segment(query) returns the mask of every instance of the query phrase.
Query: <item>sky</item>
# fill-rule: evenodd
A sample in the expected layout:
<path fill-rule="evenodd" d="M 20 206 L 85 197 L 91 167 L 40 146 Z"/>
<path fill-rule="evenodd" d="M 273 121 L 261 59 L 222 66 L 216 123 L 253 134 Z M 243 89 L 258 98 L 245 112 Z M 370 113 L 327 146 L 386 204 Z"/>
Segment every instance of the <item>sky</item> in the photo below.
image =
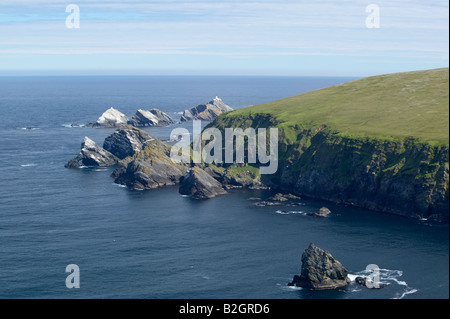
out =
<path fill-rule="evenodd" d="M 269 75 L 292 76 L 362 76 L 445 67 L 449 66 L 449 0 L 368 0 L 192 0 L 127 1 L 107 0 L 0 0 L 0 75 L 101 75 L 105 74 L 130 75 Z M 74 22 L 73 11 L 65 12 L 70 3 L 79 7 L 79 28 L 68 28 Z M 375 6 L 380 11 L 365 11 L 369 5 Z"/>

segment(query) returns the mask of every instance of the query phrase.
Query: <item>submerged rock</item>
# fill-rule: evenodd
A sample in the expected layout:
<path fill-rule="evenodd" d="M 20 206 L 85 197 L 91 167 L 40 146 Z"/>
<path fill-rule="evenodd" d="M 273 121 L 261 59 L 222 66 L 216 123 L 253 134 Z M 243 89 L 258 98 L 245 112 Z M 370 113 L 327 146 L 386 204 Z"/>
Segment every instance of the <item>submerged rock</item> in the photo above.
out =
<path fill-rule="evenodd" d="M 182 123 L 185 121 L 196 120 L 212 121 L 217 117 L 223 113 L 228 112 L 234 110 L 230 106 L 226 105 L 220 98 L 216 97 L 211 101 L 206 104 L 202 104 L 197 106 L 190 109 L 186 109 L 183 114 L 181 118 Z"/>
<path fill-rule="evenodd" d="M 361 286 L 363 286 L 370 289 L 381 289 L 385 287 L 387 285 L 379 283 L 376 284 L 369 280 L 369 282 L 367 277 L 363 277 L 359 276 L 355 278 L 355 283 Z"/>
<path fill-rule="evenodd" d="M 297 200 L 301 199 L 301 198 L 295 195 L 291 194 L 287 194 L 277 193 L 277 194 L 269 198 L 269 200 L 274 201 L 285 202 L 291 200 Z"/>
<path fill-rule="evenodd" d="M 154 139 L 149 135 L 145 132 L 137 128 L 133 127 L 129 125 L 126 125 L 117 130 L 112 134 L 105 139 L 103 146 L 103 148 L 116 156 L 120 159 L 123 159 L 129 156 L 131 156 L 141 151 L 144 147 L 146 143 Z"/>
<path fill-rule="evenodd" d="M 122 125 L 127 124 L 128 120 L 128 119 L 124 114 L 117 110 L 111 107 L 111 108 L 104 112 L 98 119 L 95 123 L 91 123 L 87 124 L 87 126 L 96 127 L 102 127 L 107 128 L 114 127 L 118 127 Z"/>
<path fill-rule="evenodd" d="M 226 194 L 227 193 L 223 188 L 221 184 L 214 178 L 202 169 L 198 167 L 193 167 L 182 179 L 179 191 L 181 195 L 187 195 L 199 199 L 203 199 L 212 198 L 218 195 Z"/>
<path fill-rule="evenodd" d="M 174 123 L 173 119 L 167 114 L 158 109 L 154 109 L 148 110 L 148 111 L 139 109 L 136 113 L 128 123 L 134 126 L 139 127 L 167 126 Z"/>
<path fill-rule="evenodd" d="M 106 150 L 98 146 L 94 141 L 87 137 L 85 137 L 83 142 L 81 145 L 81 150 L 78 156 L 68 162 L 65 166 L 67 168 L 78 168 L 82 166 L 89 166 L 104 167 L 114 165 L 118 163 L 118 158 Z"/>
<path fill-rule="evenodd" d="M 339 261 L 338 261 L 327 251 L 318 247 L 311 243 L 301 256 L 302 264 L 300 276 L 296 275 L 293 280 L 289 285 L 318 290 L 334 289 L 346 286 L 351 281 L 348 277 L 348 272 Z"/>

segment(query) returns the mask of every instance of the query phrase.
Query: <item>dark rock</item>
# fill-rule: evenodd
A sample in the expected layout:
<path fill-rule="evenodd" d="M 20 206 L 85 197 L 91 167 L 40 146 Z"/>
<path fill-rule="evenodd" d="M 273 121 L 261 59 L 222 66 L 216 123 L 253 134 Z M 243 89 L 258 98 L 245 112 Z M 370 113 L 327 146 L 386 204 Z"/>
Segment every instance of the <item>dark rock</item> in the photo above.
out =
<path fill-rule="evenodd" d="M 220 98 L 216 97 L 213 100 L 206 104 L 202 104 L 197 106 L 190 109 L 185 110 L 181 118 L 181 121 L 200 120 L 211 121 L 218 117 L 220 114 L 234 110 L 230 106 L 226 105 Z"/>
<path fill-rule="evenodd" d="M 219 182 L 206 172 L 202 169 L 198 167 L 193 167 L 184 177 L 181 182 L 179 192 L 183 195 L 187 195 L 199 199 L 203 199 L 212 198 L 218 195 L 226 194 L 227 193 Z"/>
<path fill-rule="evenodd" d="M 361 286 L 368 287 L 366 288 L 373 289 L 381 289 L 385 287 L 387 285 L 379 283 L 376 285 L 371 282 L 369 285 L 367 279 L 368 278 L 359 276 L 355 278 L 355 283 Z"/>
<path fill-rule="evenodd" d="M 158 109 L 152 109 L 147 111 L 139 109 L 136 113 L 128 123 L 129 124 L 138 127 L 166 126 L 170 125 L 174 123 L 173 119 L 167 114 Z"/>
<path fill-rule="evenodd" d="M 142 150 L 147 142 L 154 140 L 153 138 L 143 131 L 129 125 L 125 125 L 106 138 L 103 145 L 103 148 L 116 156 L 120 159 L 123 159 L 129 156 L 131 156 Z"/>
<path fill-rule="evenodd" d="M 334 289 L 346 286 L 351 281 L 348 277 L 348 272 L 339 261 L 338 261 L 327 251 L 318 247 L 311 243 L 302 255 L 302 264 L 300 276 L 295 276 L 291 284 L 300 287 L 318 290 Z"/>
<path fill-rule="evenodd" d="M 106 150 L 100 147 L 93 141 L 89 138 L 85 137 L 83 142 L 81 145 L 81 150 L 78 156 L 70 161 L 64 166 L 67 168 L 78 168 L 82 166 L 87 166 L 104 167 L 114 165 L 118 163 L 118 158 Z"/>
<path fill-rule="evenodd" d="M 272 201 L 276 201 L 285 202 L 291 200 L 296 200 L 301 199 L 301 198 L 292 194 L 286 194 L 278 193 L 275 195 L 268 199 Z"/>
<path fill-rule="evenodd" d="M 188 169 L 187 165 L 174 163 L 170 158 L 170 146 L 157 139 L 154 139 L 146 142 L 143 150 L 119 162 L 120 167 L 113 172 L 112 176 L 115 177 L 115 182 L 129 187 L 135 189 L 154 189 L 162 186 L 175 185 L 179 183 L 180 179 L 184 176 Z"/>

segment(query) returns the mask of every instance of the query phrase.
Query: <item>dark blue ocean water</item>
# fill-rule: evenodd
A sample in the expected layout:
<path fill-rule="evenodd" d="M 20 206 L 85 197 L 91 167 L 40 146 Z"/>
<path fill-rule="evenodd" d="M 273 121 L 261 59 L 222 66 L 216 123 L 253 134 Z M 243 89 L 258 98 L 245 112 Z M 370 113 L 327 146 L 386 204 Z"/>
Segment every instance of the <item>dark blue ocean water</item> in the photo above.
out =
<path fill-rule="evenodd" d="M 84 136 L 88 136 L 100 144 L 113 129 L 69 128 L 70 123 L 82 124 L 96 120 L 108 107 L 115 107 L 130 116 L 139 108 L 157 107 L 178 118 L 183 109 L 208 101 L 217 95 L 230 105 L 237 108 L 266 102 L 350 80 L 345 78 L 255 77 L 2 77 L 0 81 L 0 177 L 0 298 L 314 298 L 449 298 L 449 240 L 448 225 L 439 225 L 305 199 L 299 207 L 257 207 L 250 198 L 271 196 L 267 191 L 235 190 L 224 196 L 204 201 L 193 200 L 179 195 L 176 187 L 145 191 L 130 190 L 114 184 L 110 174 L 113 168 L 66 170 L 63 165 L 78 153 Z M 302 252 L 310 242 L 328 250 L 347 267 L 352 275 L 360 274 L 369 264 L 377 264 L 381 269 L 381 280 L 389 284 L 386 288 L 376 291 L 358 287 L 353 283 L 342 290 L 319 292 L 290 288 L 286 285 L 300 270 Z M 77 264 L 80 268 L 81 289 L 68 289 L 65 284 L 67 264 Z M 313 212 L 325 205 L 331 209 L 333 215 L 322 219 L 305 216 L 306 212 Z M 148 129 L 149 133 L 165 139 L 173 128 Z"/>

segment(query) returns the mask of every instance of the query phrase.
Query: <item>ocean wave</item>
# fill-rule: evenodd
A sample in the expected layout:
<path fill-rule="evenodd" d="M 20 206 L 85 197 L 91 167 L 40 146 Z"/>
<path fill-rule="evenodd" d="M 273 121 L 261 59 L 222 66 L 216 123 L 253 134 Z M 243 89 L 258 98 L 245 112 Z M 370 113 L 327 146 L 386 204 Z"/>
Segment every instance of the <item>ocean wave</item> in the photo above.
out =
<path fill-rule="evenodd" d="M 24 127 L 19 129 L 23 130 L 38 130 L 41 128 L 35 127 Z"/>
<path fill-rule="evenodd" d="M 22 167 L 32 167 L 37 166 L 37 164 L 31 163 L 29 164 L 25 164 L 19 165 Z"/>
<path fill-rule="evenodd" d="M 113 183 L 113 185 L 123 188 L 127 188 L 127 186 L 122 184 Z"/>
<path fill-rule="evenodd" d="M 399 279 L 403 274 L 403 270 L 379 269 L 379 284 L 382 286 L 395 285 L 402 286 L 404 289 L 400 292 L 396 292 L 396 295 L 391 299 L 403 299 L 407 295 L 415 293 L 419 290 L 409 287 L 406 281 L 400 280 Z M 366 278 L 373 274 L 371 270 L 365 270 L 352 274 L 348 274 L 348 277 L 353 283 L 357 277 L 364 277 Z"/>
<path fill-rule="evenodd" d="M 286 211 L 278 210 L 277 209 L 276 214 L 286 215 L 295 214 L 299 214 L 305 216 L 308 214 L 302 211 Z"/>
<path fill-rule="evenodd" d="M 63 127 L 70 128 L 82 128 L 86 126 L 83 124 L 67 123 L 62 124 Z"/>

